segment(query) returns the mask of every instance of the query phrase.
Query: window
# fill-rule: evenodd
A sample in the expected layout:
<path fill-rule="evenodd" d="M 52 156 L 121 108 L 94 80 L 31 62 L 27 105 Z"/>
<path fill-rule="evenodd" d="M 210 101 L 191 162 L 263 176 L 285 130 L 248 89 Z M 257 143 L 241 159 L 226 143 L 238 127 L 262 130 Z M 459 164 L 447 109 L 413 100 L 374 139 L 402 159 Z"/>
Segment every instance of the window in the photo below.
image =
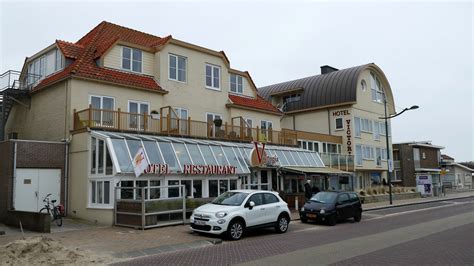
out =
<path fill-rule="evenodd" d="M 220 68 L 221 67 L 208 64 L 206 64 L 206 87 L 209 88 L 213 89 L 220 90 Z"/>
<path fill-rule="evenodd" d="M 367 89 L 367 85 L 365 80 L 363 78 L 361 81 L 361 86 L 363 92 L 364 90 L 364 93 Z"/>
<path fill-rule="evenodd" d="M 300 101 L 301 97 L 301 94 L 291 94 L 293 95 L 289 95 L 283 96 L 283 103 L 288 103 Z"/>
<path fill-rule="evenodd" d="M 186 71 L 187 65 L 186 67 L 187 62 L 187 58 L 177 55 L 169 54 L 169 79 L 182 82 L 186 82 Z"/>
<path fill-rule="evenodd" d="M 371 73 L 371 83 L 372 97 L 372 101 L 380 103 L 384 102 L 383 101 L 383 89 L 381 85 L 381 83 L 378 77 L 373 73 Z"/>
<path fill-rule="evenodd" d="M 270 136 L 267 133 L 267 131 L 271 131 L 272 129 L 272 122 L 270 121 L 261 120 L 261 133 L 265 135 L 266 136 Z"/>
<path fill-rule="evenodd" d="M 104 140 L 93 137 L 91 139 L 91 175 L 102 175 L 100 176 L 108 175 L 113 175 L 113 167 L 111 157 L 108 149 L 106 144 Z"/>
<path fill-rule="evenodd" d="M 263 193 L 253 194 L 249 199 L 248 202 L 253 201 L 255 204 L 255 206 L 263 205 L 264 204 Z"/>
<path fill-rule="evenodd" d="M 381 159 L 384 161 L 388 160 L 387 159 L 387 150 L 386 148 L 382 148 L 381 151 Z"/>
<path fill-rule="evenodd" d="M 374 123 L 374 128 L 373 126 L 374 134 L 374 139 L 376 140 L 380 140 L 380 129 L 379 122 L 377 121 L 372 122 Z"/>
<path fill-rule="evenodd" d="M 354 122 L 355 120 L 355 137 L 359 137 L 360 139 L 361 135 L 361 119 L 359 117 L 355 117 Z"/>
<path fill-rule="evenodd" d="M 110 127 L 114 127 L 114 113 L 113 111 L 115 106 L 115 102 L 114 98 L 105 96 L 90 96 L 89 102 L 93 109 L 92 112 L 92 121 L 94 124 L 94 126 Z"/>
<path fill-rule="evenodd" d="M 366 160 L 374 160 L 374 148 L 369 146 L 362 145 L 362 158 Z"/>
<path fill-rule="evenodd" d="M 189 134 L 188 133 L 188 110 L 183 108 L 177 107 L 178 108 L 174 108 L 175 113 L 172 113 L 171 127 L 175 129 L 178 127 L 178 119 L 179 121 L 179 130 L 180 134 L 185 135 Z M 177 115 L 177 117 L 174 116 Z"/>
<path fill-rule="evenodd" d="M 343 118 L 336 118 L 335 121 L 335 129 L 338 130 L 342 130 L 343 128 Z"/>
<path fill-rule="evenodd" d="M 247 118 L 245 119 L 246 125 L 245 123 L 247 137 L 251 137 L 253 136 L 252 131 L 253 123 L 253 119 L 249 118 Z"/>
<path fill-rule="evenodd" d="M 223 120 L 222 119 L 222 117 L 220 114 L 210 113 L 206 113 L 206 119 L 207 123 L 212 124 L 210 135 L 214 137 L 221 136 L 220 134 L 223 134 L 223 130 L 218 127 L 215 125 L 214 120 L 219 119 Z"/>
<path fill-rule="evenodd" d="M 362 155 L 362 146 L 360 145 L 356 145 L 356 149 L 355 156 L 356 165 L 362 166 L 361 165 L 363 164 Z"/>
<path fill-rule="evenodd" d="M 129 101 L 128 109 L 129 115 L 129 127 L 132 129 L 137 129 L 141 130 L 145 129 L 145 125 L 144 123 L 145 119 L 144 114 L 149 114 L 149 103 L 143 102 Z"/>
<path fill-rule="evenodd" d="M 243 77 L 239 75 L 234 74 L 230 74 L 230 91 L 235 93 L 242 94 L 243 92 Z"/>
<path fill-rule="evenodd" d="M 384 122 L 379 122 L 381 123 L 378 123 L 380 135 L 386 136 L 384 135 L 386 135 L 386 131 L 385 124 Z"/>
<path fill-rule="evenodd" d="M 91 192 L 90 195 L 90 200 L 91 204 L 102 204 L 100 205 L 110 204 L 110 181 L 105 181 L 91 180 L 90 183 Z"/>
<path fill-rule="evenodd" d="M 382 155 L 381 148 L 377 148 L 375 149 L 376 151 L 376 165 L 379 167 L 381 167 Z"/>
<path fill-rule="evenodd" d="M 132 72 L 136 72 L 141 73 L 142 71 L 142 51 L 138 49 L 126 47 L 122 47 L 122 68 L 127 70 L 131 70 Z"/>
<path fill-rule="evenodd" d="M 372 120 L 366 119 L 361 119 L 361 131 L 369 133 L 372 133 L 373 131 L 373 127 Z"/>
<path fill-rule="evenodd" d="M 263 193 L 264 197 L 264 201 L 266 205 L 267 204 L 275 203 L 279 202 L 278 198 L 274 195 L 269 193 Z"/>
<path fill-rule="evenodd" d="M 180 197 L 181 193 L 181 187 L 179 187 L 180 183 L 179 180 L 168 180 L 168 198 L 171 198 Z"/>
<path fill-rule="evenodd" d="M 216 197 L 221 194 L 233 188 L 232 187 L 236 186 L 236 181 L 237 180 L 221 179 L 217 179 L 215 180 L 209 180 L 209 197 Z M 229 184 L 231 187 L 230 189 L 229 188 Z M 234 181 L 235 181 L 235 182 L 231 182 Z"/>
<path fill-rule="evenodd" d="M 54 49 L 37 58 L 28 64 L 28 77 L 27 81 L 28 85 L 34 84 L 36 82 L 62 69 L 63 69 L 64 65 L 63 58 L 62 54 L 59 49 Z"/>

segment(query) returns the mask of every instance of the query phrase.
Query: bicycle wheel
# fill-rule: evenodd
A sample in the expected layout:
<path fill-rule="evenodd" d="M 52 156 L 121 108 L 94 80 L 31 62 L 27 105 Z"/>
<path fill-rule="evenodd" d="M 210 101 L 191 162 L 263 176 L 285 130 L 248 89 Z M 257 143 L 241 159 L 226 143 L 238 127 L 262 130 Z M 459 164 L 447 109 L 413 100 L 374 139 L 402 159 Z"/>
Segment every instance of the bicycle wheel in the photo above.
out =
<path fill-rule="evenodd" d="M 50 213 L 49 209 L 45 207 L 44 207 L 38 212 L 43 213 Z"/>
<path fill-rule="evenodd" d="M 56 222 L 57 226 L 62 226 L 63 220 L 62 222 L 62 217 L 58 209 L 56 207 L 54 210 L 54 218 Z"/>

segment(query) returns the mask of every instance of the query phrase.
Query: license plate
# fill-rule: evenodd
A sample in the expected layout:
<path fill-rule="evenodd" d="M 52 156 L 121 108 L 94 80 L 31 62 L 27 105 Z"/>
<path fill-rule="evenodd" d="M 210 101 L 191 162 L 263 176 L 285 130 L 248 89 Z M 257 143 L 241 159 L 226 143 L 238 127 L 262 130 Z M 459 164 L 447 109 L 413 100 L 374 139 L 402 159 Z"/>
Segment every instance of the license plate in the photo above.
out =
<path fill-rule="evenodd" d="M 316 214 L 307 214 L 307 217 L 310 218 L 316 218 L 317 217 Z"/>
<path fill-rule="evenodd" d="M 196 220 L 193 222 L 197 225 L 205 225 L 206 224 L 205 221 L 197 220 Z"/>

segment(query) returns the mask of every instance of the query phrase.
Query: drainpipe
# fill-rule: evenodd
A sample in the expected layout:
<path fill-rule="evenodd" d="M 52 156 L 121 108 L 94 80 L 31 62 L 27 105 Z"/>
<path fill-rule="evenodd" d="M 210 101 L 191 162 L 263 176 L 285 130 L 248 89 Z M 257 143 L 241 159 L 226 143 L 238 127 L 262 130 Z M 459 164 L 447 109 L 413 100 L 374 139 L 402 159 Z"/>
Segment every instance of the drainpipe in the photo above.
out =
<path fill-rule="evenodd" d="M 63 139 L 62 141 L 64 142 L 65 148 L 65 152 L 64 177 L 64 201 L 65 213 L 67 217 L 68 215 L 68 207 L 69 201 L 68 199 L 69 195 L 68 191 L 69 183 L 69 145 L 72 139 L 72 134 L 69 139 Z"/>
<path fill-rule="evenodd" d="M 11 200 L 12 206 L 11 204 L 11 209 L 14 209 L 15 204 L 14 199 L 15 201 L 15 192 L 16 174 L 17 156 L 17 142 L 14 142 L 13 160 L 13 167 L 12 184 L 12 196 Z"/>

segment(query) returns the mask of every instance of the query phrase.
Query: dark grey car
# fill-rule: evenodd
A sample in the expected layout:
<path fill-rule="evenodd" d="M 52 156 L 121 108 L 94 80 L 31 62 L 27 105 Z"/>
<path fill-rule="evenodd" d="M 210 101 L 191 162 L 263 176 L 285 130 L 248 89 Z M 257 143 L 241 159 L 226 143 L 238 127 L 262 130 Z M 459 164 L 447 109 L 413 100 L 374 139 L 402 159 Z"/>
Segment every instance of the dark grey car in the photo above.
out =
<path fill-rule="evenodd" d="M 335 225 L 339 221 L 352 218 L 358 223 L 362 217 L 362 208 L 360 200 L 355 192 L 325 191 L 315 194 L 309 201 L 306 202 L 304 206 L 299 212 L 301 221 L 305 224 L 309 220 L 326 222 L 330 225 Z"/>

